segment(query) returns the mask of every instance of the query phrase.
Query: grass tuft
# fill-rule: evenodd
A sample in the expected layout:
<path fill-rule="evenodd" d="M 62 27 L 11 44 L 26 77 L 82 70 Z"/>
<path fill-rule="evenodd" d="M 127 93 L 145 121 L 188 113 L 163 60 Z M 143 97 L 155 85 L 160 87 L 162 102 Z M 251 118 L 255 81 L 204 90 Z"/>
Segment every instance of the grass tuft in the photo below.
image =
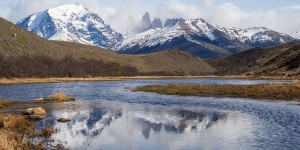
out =
<path fill-rule="evenodd" d="M 65 94 L 61 92 L 57 92 L 54 96 L 47 99 L 45 100 L 48 101 L 56 101 L 61 102 L 68 101 L 72 101 L 77 100 L 75 98 L 66 96 Z"/>

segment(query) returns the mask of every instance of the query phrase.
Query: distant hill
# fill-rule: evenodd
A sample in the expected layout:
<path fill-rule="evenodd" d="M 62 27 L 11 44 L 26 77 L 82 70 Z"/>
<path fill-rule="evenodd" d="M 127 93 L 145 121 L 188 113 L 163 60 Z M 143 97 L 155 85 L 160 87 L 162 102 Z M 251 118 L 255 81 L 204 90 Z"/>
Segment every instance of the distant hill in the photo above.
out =
<path fill-rule="evenodd" d="M 77 59 L 90 59 L 101 60 L 105 62 L 113 62 L 118 63 L 122 65 L 129 65 L 137 68 L 139 71 L 144 73 L 155 72 L 182 73 L 186 75 L 213 74 L 215 71 L 215 69 L 199 58 L 191 55 L 187 53 L 175 50 L 143 55 L 136 55 L 118 54 L 114 52 L 104 49 L 97 47 L 80 44 L 76 43 L 55 41 L 48 41 L 28 31 L 9 22 L 2 18 L 0 18 L 0 53 L 9 56 L 24 56 L 43 55 L 58 59 L 62 58 L 67 55 L 71 55 Z"/>
<path fill-rule="evenodd" d="M 258 75 L 279 76 L 296 77 L 300 77 L 300 43 L 289 43 L 278 46 L 268 47 L 264 47 L 252 49 L 236 54 L 224 58 L 210 59 L 205 61 L 210 64 L 218 70 L 216 74 L 226 75 L 239 74 Z"/>

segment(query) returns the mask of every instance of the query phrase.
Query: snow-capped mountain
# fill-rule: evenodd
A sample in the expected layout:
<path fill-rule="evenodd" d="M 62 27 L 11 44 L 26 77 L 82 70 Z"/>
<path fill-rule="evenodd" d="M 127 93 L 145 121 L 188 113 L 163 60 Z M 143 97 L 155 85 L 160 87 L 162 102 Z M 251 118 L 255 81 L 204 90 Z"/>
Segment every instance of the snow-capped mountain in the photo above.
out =
<path fill-rule="evenodd" d="M 163 27 L 161 19 L 157 17 L 151 21 L 150 14 L 146 12 L 140 22 L 136 23 L 136 27 L 133 31 L 123 35 L 112 30 L 109 25 L 106 25 L 102 19 L 97 15 L 91 12 L 83 6 L 79 4 L 67 4 L 54 7 L 42 12 L 34 14 L 18 22 L 17 25 L 29 30 L 46 39 L 53 40 L 68 41 L 97 46 L 109 49 L 123 53 L 140 54 L 172 49 L 179 49 L 204 58 L 219 57 L 228 55 L 254 47 L 275 45 L 298 40 L 295 38 L 300 38 L 300 33 L 291 34 L 292 36 L 261 27 L 257 27 L 245 29 L 229 28 L 213 25 L 202 19 L 185 20 L 181 18 L 175 19 L 167 19 Z M 131 18 L 131 22 L 135 21 Z"/>
<path fill-rule="evenodd" d="M 122 41 L 123 37 L 121 34 L 116 32 L 111 29 L 109 25 L 106 25 L 102 19 L 97 15 L 91 12 L 83 6 L 79 4 L 67 4 L 54 7 L 42 12 L 30 15 L 30 16 L 18 22 L 17 25 L 22 27 L 46 39 L 53 40 L 76 42 L 84 44 L 97 46 L 110 49 L 118 43 Z"/>
<path fill-rule="evenodd" d="M 297 40 L 296 39 L 286 34 L 281 33 L 262 27 L 257 27 L 245 29 L 229 28 L 222 27 L 210 24 L 202 19 L 185 20 L 181 19 L 171 19 L 166 21 L 165 27 L 161 29 L 154 29 L 152 28 L 146 31 L 125 39 L 116 50 L 122 53 L 132 53 L 136 54 L 143 53 L 149 53 L 169 49 L 177 48 L 186 51 L 203 58 L 207 58 L 224 56 L 254 47 L 275 45 L 293 41 Z"/>
<path fill-rule="evenodd" d="M 289 35 L 295 38 L 300 40 L 300 31 L 298 32 L 290 33 Z"/>

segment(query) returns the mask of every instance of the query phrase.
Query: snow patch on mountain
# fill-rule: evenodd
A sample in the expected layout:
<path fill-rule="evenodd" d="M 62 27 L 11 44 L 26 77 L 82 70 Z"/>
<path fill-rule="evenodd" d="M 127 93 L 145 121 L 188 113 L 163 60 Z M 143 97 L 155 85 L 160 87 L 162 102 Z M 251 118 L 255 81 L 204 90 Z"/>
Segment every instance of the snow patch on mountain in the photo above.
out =
<path fill-rule="evenodd" d="M 83 6 L 79 4 L 68 4 L 66 5 L 62 5 L 48 9 L 46 11 L 34 14 L 18 22 L 17 25 L 29 30 L 46 39 L 53 40 L 66 41 L 75 42 L 107 48 L 111 48 L 118 43 L 122 41 L 123 37 L 120 33 L 118 33 L 111 29 L 109 25 L 106 25 L 102 19 L 97 15 L 91 12 Z"/>
<path fill-rule="evenodd" d="M 290 33 L 289 35 L 295 38 L 300 40 L 300 31 L 298 32 Z"/>
<path fill-rule="evenodd" d="M 193 29 L 195 31 L 204 33 L 209 39 L 213 41 L 214 40 L 217 38 L 213 35 L 213 32 L 215 28 L 215 27 L 209 24 L 202 19 L 194 19 L 192 20 L 186 21 L 184 22 L 192 28 L 190 29 Z"/>

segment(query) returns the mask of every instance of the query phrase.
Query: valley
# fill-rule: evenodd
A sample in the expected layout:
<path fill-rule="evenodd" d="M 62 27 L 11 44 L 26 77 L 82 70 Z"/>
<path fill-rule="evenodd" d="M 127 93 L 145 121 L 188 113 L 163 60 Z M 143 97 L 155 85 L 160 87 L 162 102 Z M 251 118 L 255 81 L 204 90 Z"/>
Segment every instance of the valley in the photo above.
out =
<path fill-rule="evenodd" d="M 59 0 L 21 1 L 13 0 L 0 3 L 0 150 L 64 149 L 113 149 L 134 150 L 145 149 L 183 150 L 214 149 L 245 149 L 250 150 L 265 149 L 296 150 L 300 149 L 300 38 L 299 21 L 296 20 L 299 9 L 295 2 L 279 2 L 262 1 L 258 4 L 248 0 L 238 2 L 202 1 L 165 0 L 143 1 L 97 1 L 93 0 L 70 4 Z M 67 2 L 78 2 L 73 0 Z"/>

